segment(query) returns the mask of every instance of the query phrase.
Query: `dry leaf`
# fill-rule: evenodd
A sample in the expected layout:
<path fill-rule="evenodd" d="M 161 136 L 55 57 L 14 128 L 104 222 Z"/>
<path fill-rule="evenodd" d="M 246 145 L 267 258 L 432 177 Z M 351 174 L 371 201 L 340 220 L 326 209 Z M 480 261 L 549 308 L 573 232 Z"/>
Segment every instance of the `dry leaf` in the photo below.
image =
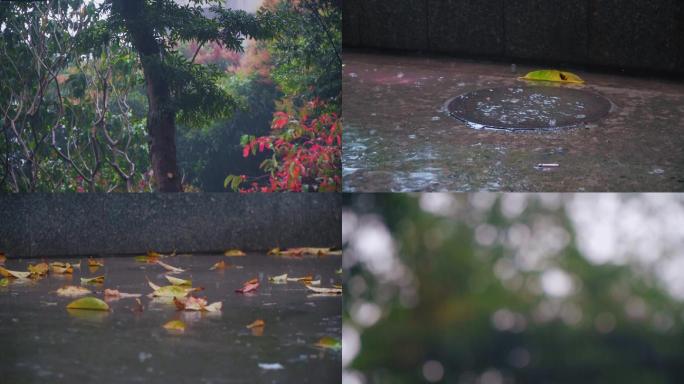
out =
<path fill-rule="evenodd" d="M 163 327 L 164 328 L 170 331 L 180 332 L 180 333 L 184 332 L 186 328 L 186 324 L 183 321 L 179 320 L 173 320 L 164 324 Z"/>
<path fill-rule="evenodd" d="M 276 276 L 270 277 L 269 276 L 269 281 L 276 284 L 283 284 L 287 282 L 287 278 L 288 274 L 284 274 Z"/>
<path fill-rule="evenodd" d="M 109 298 L 114 299 L 133 298 L 137 298 L 141 296 L 141 294 L 137 294 L 123 293 L 117 290 L 107 289 L 105 289 L 104 293 L 105 299 Z"/>
<path fill-rule="evenodd" d="M 91 267 L 103 267 L 104 265 L 104 264 L 103 260 L 98 260 L 91 258 L 89 258 L 88 261 L 88 266 Z"/>
<path fill-rule="evenodd" d="M 16 271 L 9 270 L 4 268 L 5 267 L 0 267 L 0 275 L 1 275 L 7 278 L 24 279 L 28 278 L 30 276 L 31 272 Z"/>
<path fill-rule="evenodd" d="M 180 268 L 174 267 L 159 260 L 157 260 L 156 263 L 172 273 L 178 273 L 185 272 L 185 270 Z"/>
<path fill-rule="evenodd" d="M 60 296 L 69 297 L 77 297 L 86 295 L 92 293 L 91 291 L 86 288 L 78 286 L 68 285 L 70 286 L 65 286 L 61 288 L 57 289 L 56 293 Z"/>
<path fill-rule="evenodd" d="M 338 351 L 342 349 L 342 345 L 339 339 L 334 338 L 332 337 L 326 336 L 322 338 L 319 341 L 313 345 L 320 348 L 329 349 L 331 349 L 337 351 Z"/>
<path fill-rule="evenodd" d="M 246 256 L 246 253 L 238 249 L 228 249 L 230 250 L 226 250 L 224 253 L 225 256 L 234 257 Z"/>
<path fill-rule="evenodd" d="M 105 276 L 103 275 L 99 276 L 90 278 L 80 278 L 81 284 L 103 284 L 105 279 Z"/>
<path fill-rule="evenodd" d="M 309 283 L 313 280 L 313 276 L 309 275 L 310 276 L 299 277 L 291 278 L 287 278 L 287 281 L 294 281 L 298 282 Z"/>
<path fill-rule="evenodd" d="M 200 290 L 203 288 L 188 288 L 176 285 L 162 286 L 158 286 L 153 283 L 148 281 L 148 283 L 153 290 L 152 295 L 154 297 L 169 297 L 167 298 L 176 297 L 183 297 L 187 296 L 191 292 Z"/>
<path fill-rule="evenodd" d="M 263 327 L 265 326 L 265 322 L 263 320 L 259 319 L 258 319 L 246 326 L 246 328 L 251 329 L 255 327 Z"/>
<path fill-rule="evenodd" d="M 273 248 L 267 252 L 267 255 L 279 255 L 280 253 L 280 248 Z"/>
<path fill-rule="evenodd" d="M 192 311 L 217 312 L 221 310 L 222 306 L 222 302 L 217 302 L 207 305 L 206 299 L 190 296 L 186 298 L 178 298 L 174 297 L 173 301 L 176 306 L 179 310 Z"/>
<path fill-rule="evenodd" d="M 212 270 L 222 270 L 227 268 L 227 266 L 225 262 L 224 261 L 220 261 L 216 263 L 209 269 Z"/>
<path fill-rule="evenodd" d="M 237 293 L 246 293 L 251 292 L 256 290 L 259 286 L 258 280 L 256 278 L 244 283 L 244 284 L 242 288 L 236 290 Z"/>
<path fill-rule="evenodd" d="M 0 287 L 5 287 L 9 285 L 10 280 L 7 278 L 3 278 L 1 279 L 0 280 Z"/>
<path fill-rule="evenodd" d="M 142 313 L 144 309 L 141 300 L 138 298 L 136 298 L 136 305 L 130 310 L 133 312 L 138 313 Z"/>
<path fill-rule="evenodd" d="M 265 322 L 260 319 L 258 319 L 245 327 L 249 329 L 250 329 L 253 336 L 257 336 L 258 337 L 263 336 L 265 326 Z"/>
<path fill-rule="evenodd" d="M 53 273 L 60 274 L 72 274 L 73 272 L 73 267 L 72 265 L 68 263 L 58 262 L 49 263 Z"/>
<path fill-rule="evenodd" d="M 306 289 L 307 288 L 312 291 L 317 293 L 332 294 L 342 294 L 342 288 L 332 288 L 314 287 L 310 285 L 306 285 Z"/>
<path fill-rule="evenodd" d="M 317 286 L 321 285 L 321 281 L 320 279 L 318 280 L 314 280 L 309 282 L 309 285 L 316 286 Z"/>
<path fill-rule="evenodd" d="M 4 264 L 7 258 L 4 252 L 0 252 L 0 265 Z"/>

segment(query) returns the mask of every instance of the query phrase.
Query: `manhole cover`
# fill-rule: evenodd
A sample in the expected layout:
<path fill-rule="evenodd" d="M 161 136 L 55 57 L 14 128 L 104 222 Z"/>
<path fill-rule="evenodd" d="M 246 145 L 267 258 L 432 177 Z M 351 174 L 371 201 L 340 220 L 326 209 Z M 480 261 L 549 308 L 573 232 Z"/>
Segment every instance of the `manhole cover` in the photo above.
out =
<path fill-rule="evenodd" d="M 483 128 L 513 130 L 538 130 L 568 128 L 582 125 L 586 123 L 596 121 L 604 117 L 610 112 L 612 102 L 600 95 L 586 90 L 555 86 L 515 86 L 478 90 L 457 97 L 448 102 L 447 107 L 450 115 L 466 123 L 472 128 L 479 129 Z"/>

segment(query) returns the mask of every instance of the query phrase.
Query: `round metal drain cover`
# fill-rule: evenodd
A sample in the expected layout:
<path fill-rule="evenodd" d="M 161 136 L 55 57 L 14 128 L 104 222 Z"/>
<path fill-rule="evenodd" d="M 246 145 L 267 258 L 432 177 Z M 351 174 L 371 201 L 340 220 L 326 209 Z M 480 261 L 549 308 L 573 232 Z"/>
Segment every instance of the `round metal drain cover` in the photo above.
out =
<path fill-rule="evenodd" d="M 604 118 L 611 111 L 611 102 L 601 95 L 588 91 L 572 88 L 556 86 L 515 86 L 478 90 L 457 97 L 448 102 L 447 107 L 450 115 L 466 123 L 472 128 L 479 129 L 483 128 L 513 130 L 543 130 L 575 127 Z"/>

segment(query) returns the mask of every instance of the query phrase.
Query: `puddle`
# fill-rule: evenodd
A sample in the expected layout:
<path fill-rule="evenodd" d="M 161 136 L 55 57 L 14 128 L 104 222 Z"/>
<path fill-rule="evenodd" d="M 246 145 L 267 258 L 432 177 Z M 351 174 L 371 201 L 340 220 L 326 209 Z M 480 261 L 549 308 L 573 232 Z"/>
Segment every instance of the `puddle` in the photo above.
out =
<path fill-rule="evenodd" d="M 91 275 L 83 258 L 83 276 L 105 275 L 104 287 L 88 286 L 93 292 L 114 288 L 126 293 L 142 293 L 143 313 L 133 313 L 134 299 L 122 299 L 109 303 L 112 312 L 85 311 L 75 314 L 68 313 L 65 307 L 72 299 L 59 297 L 53 291 L 67 284 L 77 285 L 82 272 L 76 269 L 73 276 L 51 275 L 37 282 L 0 287 L 0 339 L 4 340 L 0 369 L 4 382 L 28 383 L 37 382 L 166 383 L 179 382 L 210 383 L 243 383 L 266 382 L 290 383 L 311 382 L 321 383 L 338 381 L 341 376 L 341 352 L 317 349 L 312 345 L 325 336 L 341 337 L 341 297 L 312 296 L 300 283 L 270 284 L 267 277 L 287 273 L 292 277 L 312 274 L 326 286 L 339 283 L 341 277 L 334 272 L 341 267 L 341 256 L 330 256 L 317 258 L 287 259 L 250 253 L 247 257 L 230 258 L 219 255 L 176 256 L 163 260 L 169 264 L 185 268 L 188 272 L 172 276 L 192 279 L 194 285 L 206 288 L 198 296 L 223 303 L 222 312 L 216 316 L 193 312 L 178 312 L 173 305 L 152 302 L 146 295 L 151 292 L 145 277 L 160 285 L 167 285 L 162 268 L 156 265 L 136 263 L 131 257 L 106 258 L 104 267 Z M 179 318 L 188 325 L 184 334 L 173 334 L 162 328 L 163 323 Z M 261 284 L 255 294 L 238 294 L 233 291 L 254 276 Z M 256 319 L 263 319 L 266 323 L 262 336 L 255 336 L 245 327 Z M 211 272 L 210 266 L 221 260 L 243 267 Z M 27 261 L 7 260 L 7 269 L 26 270 Z M 60 260 L 78 262 L 78 258 Z"/>
<path fill-rule="evenodd" d="M 343 144 L 344 192 L 420 191 L 559 191 L 684 191 L 684 83 L 580 72 L 586 83 L 580 92 L 575 86 L 547 87 L 542 91 L 517 78 L 534 68 L 518 65 L 512 74 L 510 64 L 494 64 L 444 58 L 406 57 L 347 51 L 344 55 L 343 93 L 344 125 Z M 497 90 L 506 102 L 498 110 L 484 104 L 478 108 L 474 97 L 469 111 L 479 113 L 479 120 L 471 119 L 468 123 L 449 117 L 445 102 L 459 95 L 493 96 L 480 93 L 485 89 Z M 489 126 L 551 128 L 554 119 L 556 128 L 577 127 L 573 129 L 534 130 L 525 134 L 485 129 Z M 534 116 L 509 113 L 525 103 L 540 106 L 544 112 Z M 537 164 L 559 164 L 548 172 L 539 172 Z M 520 89 L 528 96 L 524 99 L 513 92 Z"/>
<path fill-rule="evenodd" d="M 493 88 L 479 90 L 455 97 L 447 103 L 445 108 L 451 116 L 468 124 L 471 128 L 480 129 L 487 128 L 514 131 L 539 130 L 548 130 L 578 127 L 601 119 L 607 116 L 611 109 L 611 104 L 609 100 L 596 93 L 580 89 L 550 85 L 538 85 L 534 86 L 522 86 Z"/>

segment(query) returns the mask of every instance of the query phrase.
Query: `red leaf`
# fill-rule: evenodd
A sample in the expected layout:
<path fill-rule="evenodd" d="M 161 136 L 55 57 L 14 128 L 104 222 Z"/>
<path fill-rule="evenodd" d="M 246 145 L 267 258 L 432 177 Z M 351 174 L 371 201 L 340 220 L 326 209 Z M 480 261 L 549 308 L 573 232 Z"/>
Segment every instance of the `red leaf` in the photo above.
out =
<path fill-rule="evenodd" d="M 247 293 L 253 291 L 254 291 L 259 287 L 259 283 L 250 281 L 250 282 L 245 283 L 243 287 L 239 289 L 235 289 L 237 290 L 234 292 L 241 293 Z"/>
<path fill-rule="evenodd" d="M 250 145 L 246 145 L 243 149 L 243 157 L 246 158 L 249 156 L 250 150 L 251 150 Z"/>

